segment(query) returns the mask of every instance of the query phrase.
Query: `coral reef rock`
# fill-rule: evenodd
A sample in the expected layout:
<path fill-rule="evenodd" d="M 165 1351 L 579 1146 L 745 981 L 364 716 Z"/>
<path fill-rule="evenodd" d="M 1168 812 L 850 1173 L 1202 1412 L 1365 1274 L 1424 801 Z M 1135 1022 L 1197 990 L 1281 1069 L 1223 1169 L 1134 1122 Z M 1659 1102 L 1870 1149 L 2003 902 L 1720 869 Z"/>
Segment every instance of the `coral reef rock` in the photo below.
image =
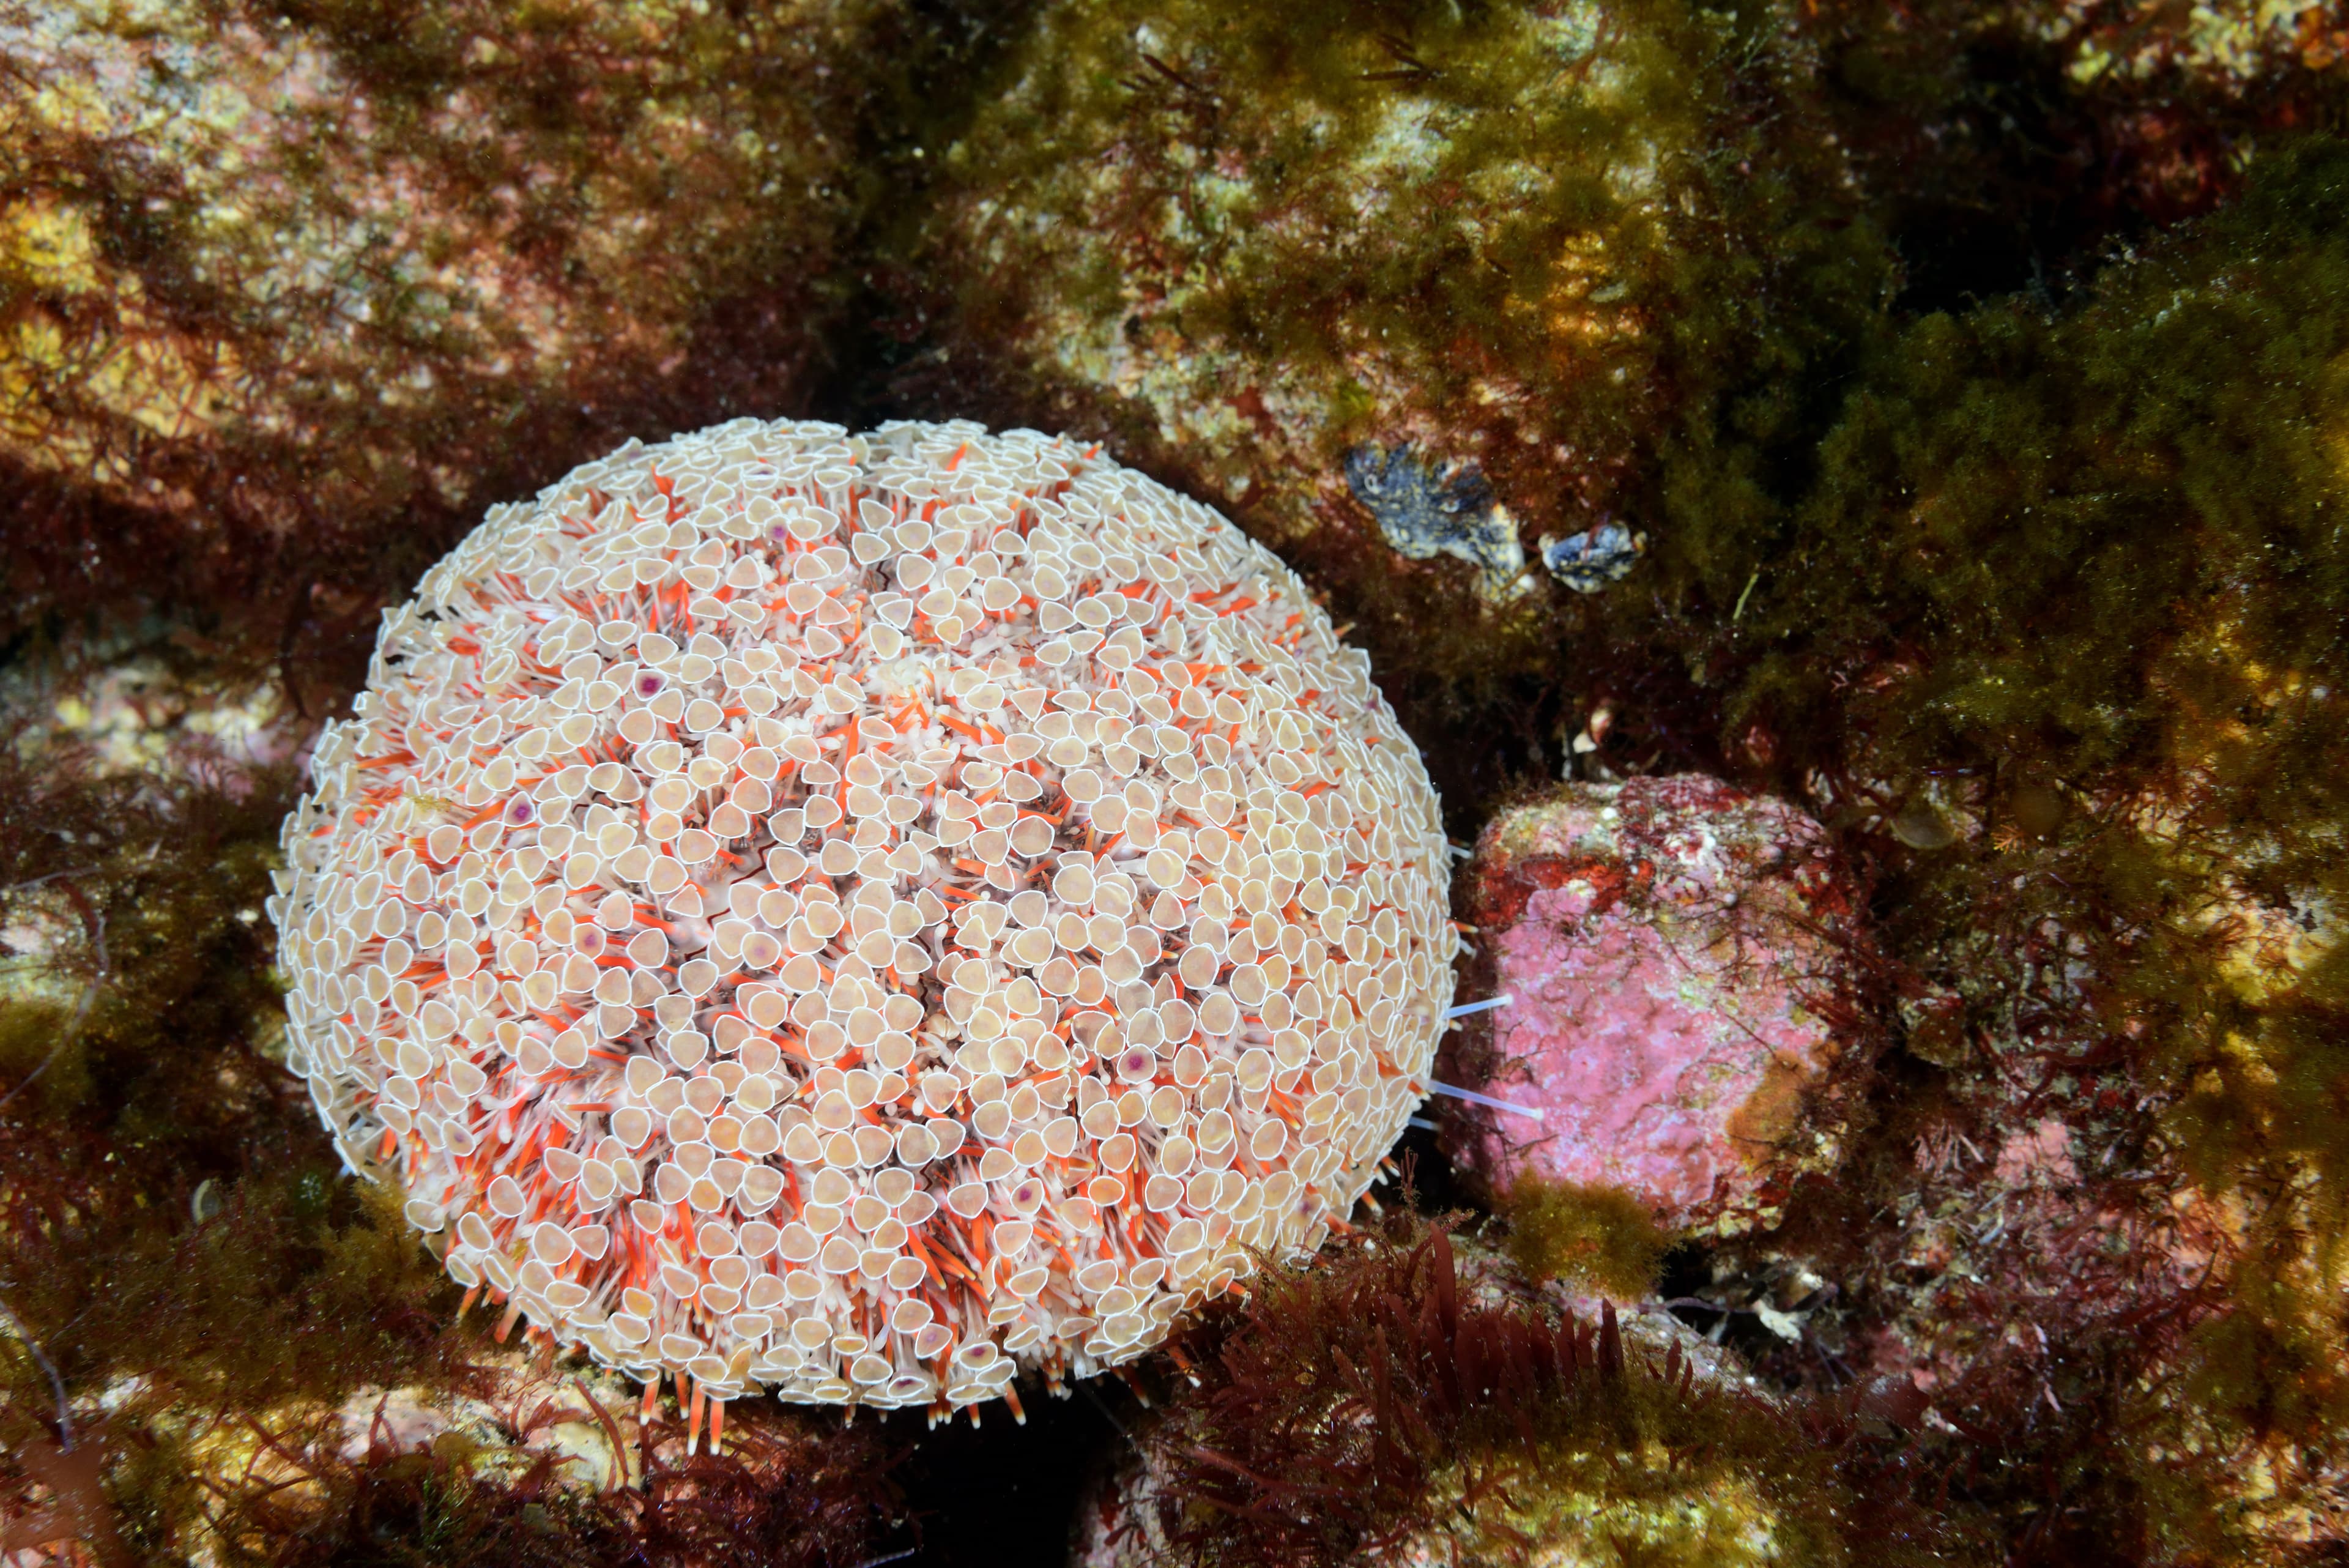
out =
<path fill-rule="evenodd" d="M 1838 1056 L 1838 1041 L 1816 1005 L 1835 992 L 1843 968 L 1832 930 L 1848 911 L 1820 828 L 1795 809 L 1697 775 L 1568 786 L 1547 800 L 1506 813 L 1485 829 L 1475 867 L 1477 909 L 1496 992 L 1512 999 L 1493 1018 L 1476 1086 L 1494 1096 L 1542 1109 L 1547 1119 L 1483 1118 L 1461 1140 L 1465 1161 L 1497 1189 L 1526 1171 L 1551 1180 L 1619 1186 L 1643 1199 L 1670 1225 L 1742 1228 L 1765 1216 L 1790 1163 L 1827 1154 L 1832 1139 L 1805 1119 L 1805 1098 Z"/>
<path fill-rule="evenodd" d="M 688 1376 L 719 1400 L 767 1385 L 799 1401 L 957 1408 L 1006 1393 L 1017 1365 L 1079 1376 L 1135 1358 L 1266 1256 L 1312 1251 L 1363 1190 L 1416 1103 L 1451 991 L 1448 859 L 1433 788 L 1368 675 L 1291 573 L 1213 512 L 1061 438 L 904 422 L 854 438 L 835 425 L 740 421 L 587 465 L 525 507 L 499 508 L 386 624 L 369 688 L 316 752 L 316 790 L 287 821 L 277 898 L 295 1050 L 322 1118 L 353 1167 L 394 1176 L 455 1277 L 636 1376 Z"/>

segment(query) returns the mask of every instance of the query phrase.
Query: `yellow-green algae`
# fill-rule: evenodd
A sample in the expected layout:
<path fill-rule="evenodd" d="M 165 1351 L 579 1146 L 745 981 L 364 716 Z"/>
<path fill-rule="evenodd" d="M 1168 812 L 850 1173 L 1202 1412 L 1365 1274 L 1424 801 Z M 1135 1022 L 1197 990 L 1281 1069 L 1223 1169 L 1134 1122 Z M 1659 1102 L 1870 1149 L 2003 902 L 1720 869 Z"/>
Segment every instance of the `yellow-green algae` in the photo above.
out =
<path fill-rule="evenodd" d="M 996 97 L 947 151 L 942 200 L 919 250 L 953 295 L 952 353 L 1024 410 L 1112 432 L 1125 456 L 1180 474 L 1275 544 L 1315 554 L 1315 535 L 1364 526 L 1340 472 L 1343 453 L 1364 443 L 1412 448 L 1424 462 L 1475 463 L 1521 524 L 1525 548 L 1640 504 L 1639 469 L 1679 421 L 1726 415 L 1757 435 L 1783 423 L 1890 286 L 1891 259 L 1858 213 L 1790 7 L 1680 3 L 1315 5 L 1277 12 L 1191 2 L 1168 5 L 1050 5 L 1003 66 Z M 1485 580 L 1485 597 L 1507 601 L 1529 585 Z M 1468 634 L 1488 642 L 1509 633 L 1475 617 Z"/>
<path fill-rule="evenodd" d="M 258 618 L 371 621 L 375 599 L 402 589 L 491 502 L 512 498 L 619 441 L 748 411 L 774 413 L 802 400 L 840 291 L 825 287 L 864 190 L 850 164 L 864 89 L 903 62 L 888 45 L 900 6 L 875 0 L 719 8 L 701 0 L 565 0 L 515 7 L 460 0 L 245 5 L 233 0 L 67 0 L 0 13 L 0 460 L 13 490 L 10 636 L 48 615 L 133 615 L 147 603 Z"/>
<path fill-rule="evenodd" d="M 2262 161 L 2240 202 L 2109 271 L 2067 310 L 2013 301 L 1918 321 L 1872 351 L 1806 490 L 1763 527 L 1713 514 L 1699 485 L 1682 496 L 1661 566 L 1683 601 L 1745 606 L 1682 651 L 1699 680 L 1723 694 L 1721 739 L 1731 755 L 1808 792 L 1840 828 L 1875 840 L 1885 949 L 1956 994 L 1959 1035 L 2013 1039 L 2016 1008 L 2030 1007 L 2033 1069 L 2086 1079 L 2142 1115 L 2110 1147 L 2174 1181 L 2189 1176 L 2237 1217 L 2199 1326 L 2076 1345 L 2075 1399 L 2103 1400 L 2114 1421 L 2043 1453 L 2069 1504 L 2160 1559 L 2271 1561 L 2335 1478 L 2320 1457 L 2349 1432 L 2337 1300 L 2349 1228 L 2348 962 L 2317 930 L 2349 892 L 2349 732 L 2339 704 L 2349 689 L 2346 432 L 2349 429 L 2349 151 L 2320 140 Z M 2283 1448 L 2298 1458 L 2259 1471 L 2308 1490 L 2275 1507 L 2240 1507 L 2248 1458 Z M 1899 829 L 1920 799 L 1954 829 L 1921 837 Z M 2140 1179 L 2119 1200 L 2166 1200 Z M 2050 945 L 2064 967 L 2041 983 Z"/>
<path fill-rule="evenodd" d="M 1507 1221 L 1506 1251 L 1521 1273 L 1536 1283 L 1559 1277 L 1620 1300 L 1634 1301 L 1649 1295 L 1669 1241 L 1646 1207 L 1624 1189 L 1547 1181 L 1528 1175 L 1520 1179 L 1500 1199 L 1495 1209 Z"/>
<path fill-rule="evenodd" d="M 1802 28 L 1822 62 L 1833 112 L 1871 211 L 1901 254 L 1904 307 L 1960 310 L 2004 294 L 2058 296 L 2110 259 L 2118 245 L 2142 241 L 2230 197 L 2252 157 L 2312 127 L 2341 127 L 2349 81 L 2339 69 L 2349 23 L 2338 6 L 2271 0 L 1844 0 L 1806 7 Z"/>

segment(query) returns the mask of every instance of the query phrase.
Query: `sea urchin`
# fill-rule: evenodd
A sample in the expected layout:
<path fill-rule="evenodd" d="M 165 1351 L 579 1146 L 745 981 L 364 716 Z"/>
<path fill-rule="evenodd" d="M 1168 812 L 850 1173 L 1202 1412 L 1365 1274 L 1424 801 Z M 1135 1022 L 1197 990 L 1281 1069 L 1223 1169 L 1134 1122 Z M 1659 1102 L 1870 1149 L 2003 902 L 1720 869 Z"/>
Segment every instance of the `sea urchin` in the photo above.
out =
<path fill-rule="evenodd" d="M 1433 790 L 1368 674 L 1289 571 L 1213 512 L 1062 438 L 904 422 L 857 437 L 832 425 L 741 421 L 583 466 L 526 506 L 497 508 L 386 622 L 366 690 L 316 748 L 314 789 L 287 824 L 277 898 L 295 1063 L 348 1163 L 397 1179 L 454 1277 L 654 1388 L 665 1371 L 719 1401 L 767 1384 L 792 1400 L 952 1409 L 1008 1393 L 1016 1366 L 1080 1376 L 1136 1357 L 1264 1254 L 1310 1250 L 1362 1190 L 1419 1096 L 1451 991 L 1445 849 Z"/>

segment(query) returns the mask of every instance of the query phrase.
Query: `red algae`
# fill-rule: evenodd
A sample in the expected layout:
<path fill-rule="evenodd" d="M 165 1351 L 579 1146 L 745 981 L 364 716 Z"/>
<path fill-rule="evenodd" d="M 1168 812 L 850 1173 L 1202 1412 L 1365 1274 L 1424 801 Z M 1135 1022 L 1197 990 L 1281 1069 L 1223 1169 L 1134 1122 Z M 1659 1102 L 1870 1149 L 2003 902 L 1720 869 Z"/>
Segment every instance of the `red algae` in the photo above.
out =
<path fill-rule="evenodd" d="M 1963 1538 L 1937 1530 L 1909 1503 L 1900 1449 L 1860 1434 L 1914 1423 L 1923 1407 L 1914 1397 L 1776 1399 L 1757 1388 L 1715 1347 L 1661 1313 L 1630 1314 L 1560 1289 L 1537 1290 L 1486 1246 L 1412 1219 L 1384 1224 L 1327 1253 L 1310 1273 L 1270 1276 L 1174 1408 L 1142 1424 L 1133 1448 L 1080 1522 L 1078 1561 L 1084 1568 L 1129 1568 L 1174 1559 L 1219 1566 L 1307 1562 L 1381 1568 L 1457 1563 L 1627 1562 L 1839 1564 L 1869 1552 L 1887 1563 L 1923 1563 Z"/>

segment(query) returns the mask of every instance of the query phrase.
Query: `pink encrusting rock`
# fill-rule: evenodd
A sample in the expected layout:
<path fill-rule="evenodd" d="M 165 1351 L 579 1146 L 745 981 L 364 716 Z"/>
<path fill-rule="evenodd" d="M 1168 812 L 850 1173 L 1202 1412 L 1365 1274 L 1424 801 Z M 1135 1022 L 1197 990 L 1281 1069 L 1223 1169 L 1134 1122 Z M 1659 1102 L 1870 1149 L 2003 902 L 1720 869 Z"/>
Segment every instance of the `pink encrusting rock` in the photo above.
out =
<path fill-rule="evenodd" d="M 1805 1117 L 1806 1102 L 1839 1051 L 1820 1007 L 1839 987 L 1843 965 L 1835 932 L 1848 916 L 1849 896 L 1819 826 L 1793 807 L 1696 775 L 1566 786 L 1547 800 L 1505 814 L 1488 826 L 1478 848 L 1475 898 L 1496 993 L 1514 999 L 1493 1014 L 1488 1049 L 1464 1051 L 1470 1082 L 1491 1096 L 1544 1109 L 1545 1120 L 1479 1114 L 1454 1140 L 1463 1160 L 1497 1189 L 1527 1174 L 1558 1181 L 1619 1186 L 1647 1201 L 1667 1225 L 1734 1231 L 1761 1220 L 1802 1158 L 1829 1152 L 1833 1136 Z"/>

